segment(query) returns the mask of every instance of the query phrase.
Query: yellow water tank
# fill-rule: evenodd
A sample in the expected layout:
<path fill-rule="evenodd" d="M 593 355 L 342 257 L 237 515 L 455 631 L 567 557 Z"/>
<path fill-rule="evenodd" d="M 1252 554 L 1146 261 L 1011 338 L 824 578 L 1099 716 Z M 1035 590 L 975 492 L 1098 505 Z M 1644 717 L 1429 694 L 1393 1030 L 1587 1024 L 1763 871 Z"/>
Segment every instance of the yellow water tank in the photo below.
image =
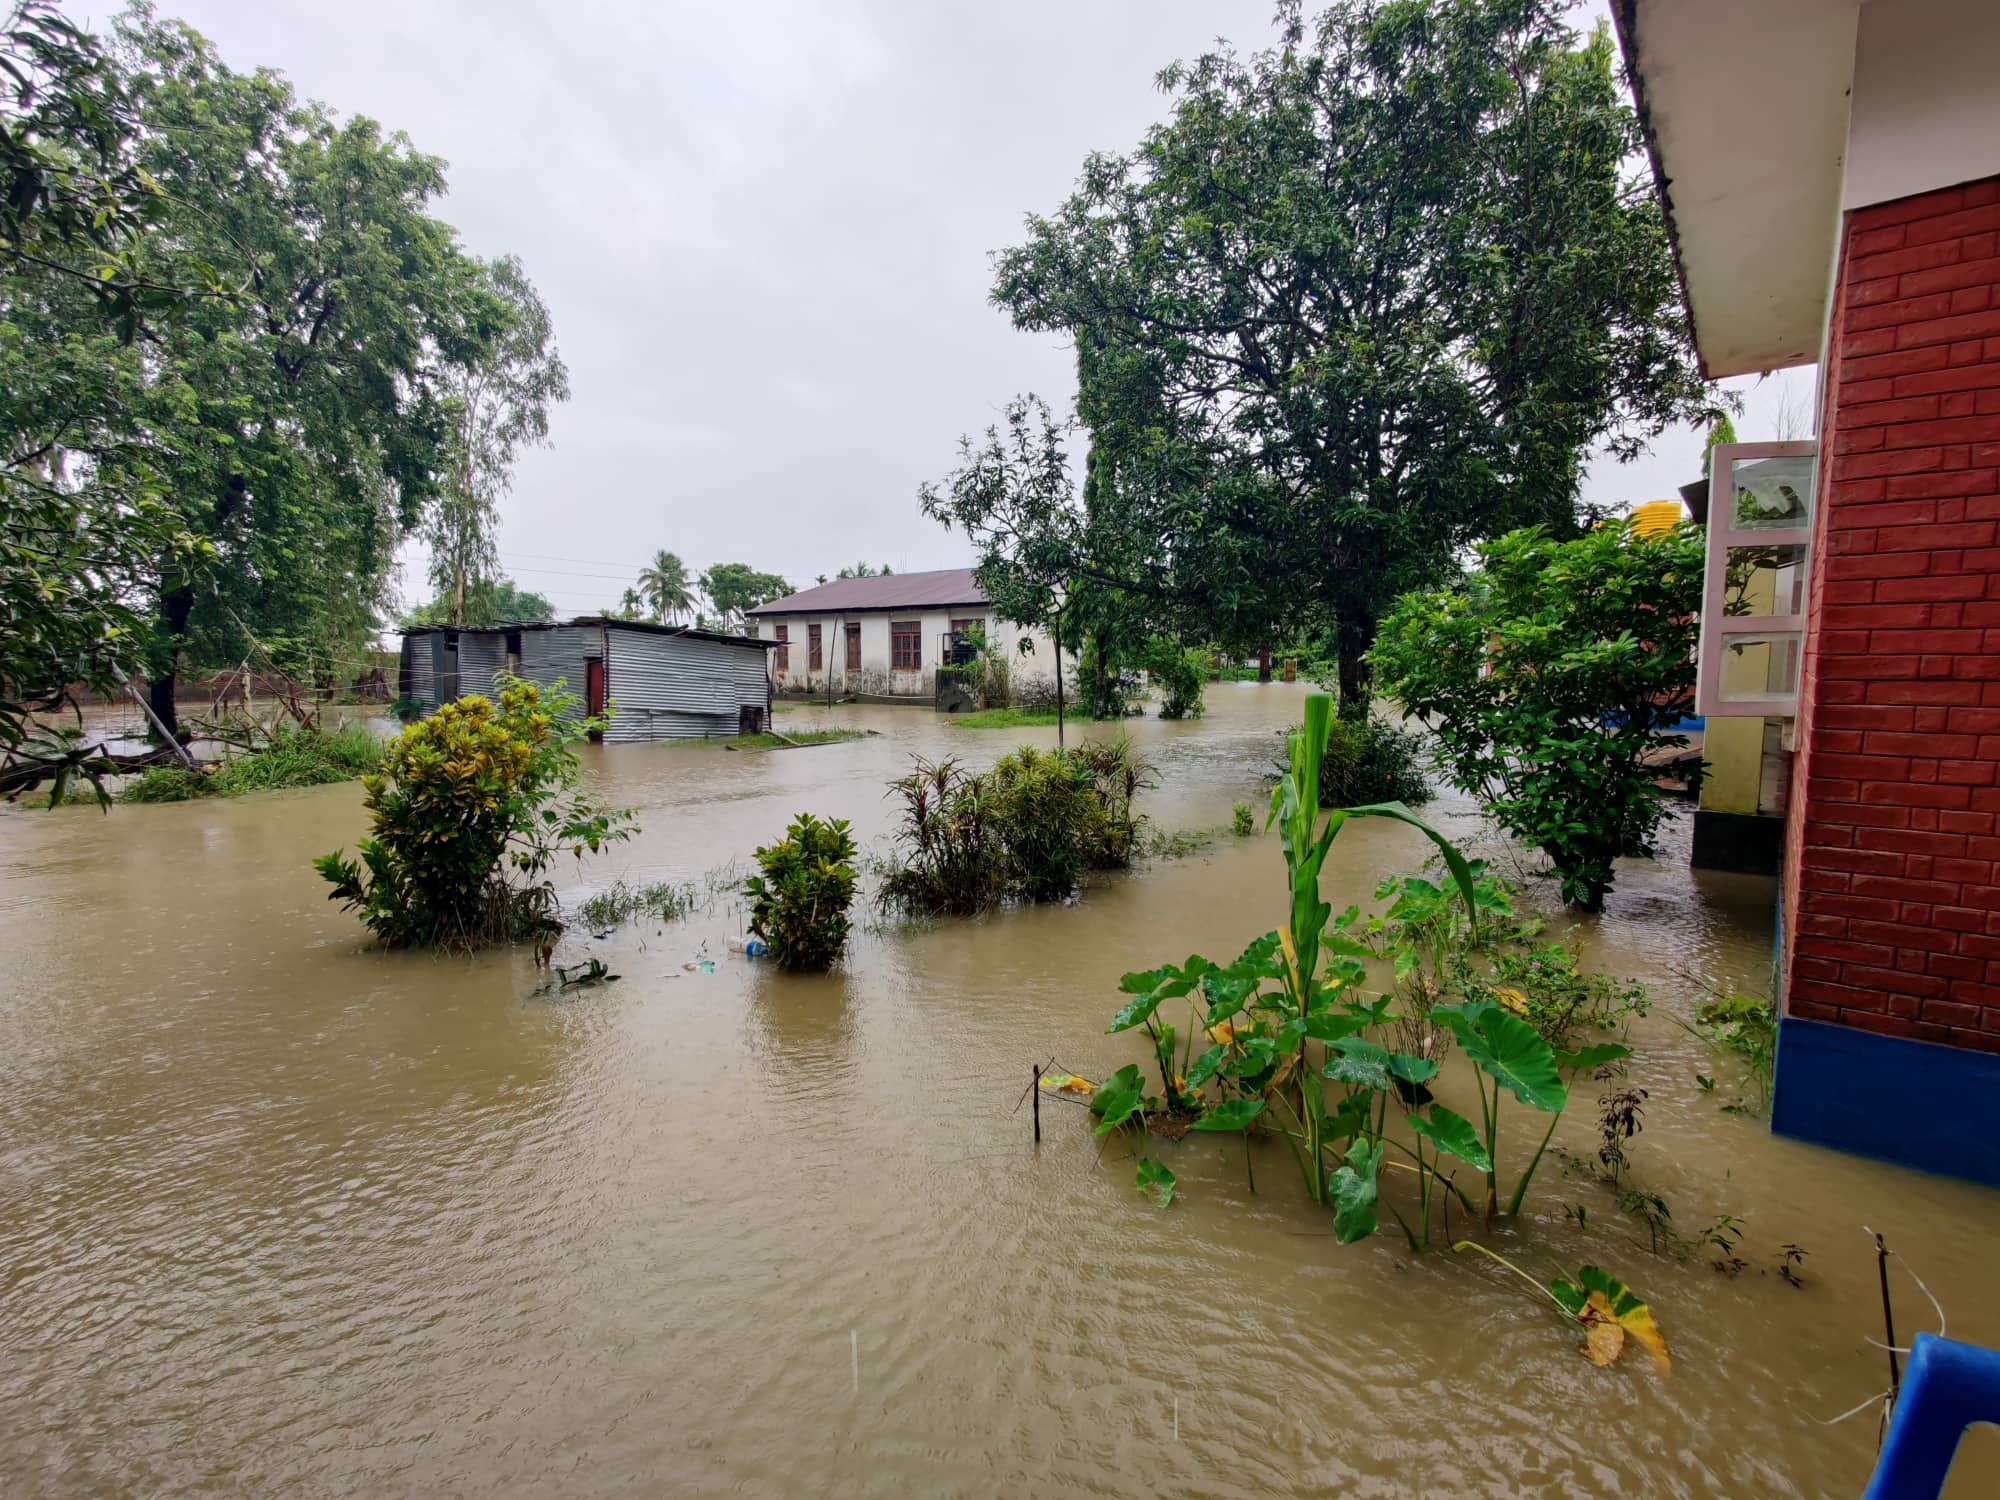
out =
<path fill-rule="evenodd" d="M 1631 532 L 1637 536 L 1651 538 L 1666 535 L 1683 519 L 1683 507 L 1678 500 L 1662 499 L 1640 504 L 1630 513 Z"/>

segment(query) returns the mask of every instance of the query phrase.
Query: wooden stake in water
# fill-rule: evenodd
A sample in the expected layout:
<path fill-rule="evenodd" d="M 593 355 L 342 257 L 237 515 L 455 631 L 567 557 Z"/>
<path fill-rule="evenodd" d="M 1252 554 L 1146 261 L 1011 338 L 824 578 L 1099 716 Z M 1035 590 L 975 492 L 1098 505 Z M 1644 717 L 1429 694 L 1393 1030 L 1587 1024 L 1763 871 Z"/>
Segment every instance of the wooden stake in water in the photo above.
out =
<path fill-rule="evenodd" d="M 1038 1146 L 1041 1141 L 1041 1131 L 1039 1113 L 1040 1084 L 1044 1067 L 1038 1063 L 1034 1068 L 1031 1089 L 1033 1096 L 1033 1108 L 1034 1140 Z"/>
<path fill-rule="evenodd" d="M 1890 1397 L 1891 1409 L 1899 1394 L 1900 1375 L 1891 1299 L 1887 1273 L 1888 1248 L 1879 1231 L 1875 1236 L 1878 1252 L 1878 1271 L 1885 1324 L 1885 1335 L 1891 1378 Z"/>

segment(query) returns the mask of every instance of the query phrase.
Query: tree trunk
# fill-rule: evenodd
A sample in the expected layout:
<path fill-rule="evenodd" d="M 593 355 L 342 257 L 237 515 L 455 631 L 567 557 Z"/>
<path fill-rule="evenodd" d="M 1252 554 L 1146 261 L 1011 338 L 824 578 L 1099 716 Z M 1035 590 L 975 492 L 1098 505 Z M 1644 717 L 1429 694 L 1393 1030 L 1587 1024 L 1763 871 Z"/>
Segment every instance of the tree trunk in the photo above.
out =
<path fill-rule="evenodd" d="M 1269 683 L 1272 679 L 1272 649 L 1268 644 L 1259 649 L 1258 670 L 1258 682 L 1263 683 Z"/>
<path fill-rule="evenodd" d="M 158 669 L 148 673 L 148 699 L 154 714 L 160 723 L 177 741 L 182 738 L 176 710 L 178 667 L 188 622 L 192 612 L 194 597 L 192 588 L 182 587 L 167 593 L 161 599 L 162 641 L 157 653 Z"/>
<path fill-rule="evenodd" d="M 1061 657 L 1062 645 L 1062 611 L 1059 607 L 1056 617 L 1056 627 L 1054 635 L 1054 654 L 1058 739 L 1058 750 L 1064 749 L 1064 695 Z"/>
<path fill-rule="evenodd" d="M 1375 640 L 1376 622 L 1372 611 L 1359 606 L 1343 606 L 1337 616 L 1338 679 L 1341 706 L 1354 711 L 1368 704 L 1372 697 L 1371 672 L 1365 656 Z"/>

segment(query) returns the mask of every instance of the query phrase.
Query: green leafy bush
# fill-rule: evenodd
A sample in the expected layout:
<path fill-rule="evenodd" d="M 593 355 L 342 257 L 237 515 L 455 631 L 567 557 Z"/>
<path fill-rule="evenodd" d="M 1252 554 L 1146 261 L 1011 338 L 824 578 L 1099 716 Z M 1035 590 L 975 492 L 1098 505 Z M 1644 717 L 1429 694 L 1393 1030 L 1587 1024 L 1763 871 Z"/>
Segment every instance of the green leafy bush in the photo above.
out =
<path fill-rule="evenodd" d="M 363 724 L 352 724 L 332 730 L 294 726 L 280 728 L 265 747 L 236 755 L 196 771 L 179 766 L 153 767 L 135 778 L 120 791 L 118 801 L 129 803 L 176 802 L 346 781 L 365 776 L 383 764 L 384 744 Z"/>
<path fill-rule="evenodd" d="M 963 915 L 985 910 L 1006 900 L 1061 901 L 1075 894 L 1085 870 L 1123 868 L 1134 859 L 1143 820 L 1133 809 L 1139 792 L 1153 784 L 1150 769 L 1123 738 L 1061 750 L 1018 747 L 983 775 L 971 773 L 951 757 L 936 763 L 915 756 L 915 769 L 890 787 L 903 804 L 895 852 L 886 863 L 879 896 L 885 907 L 917 915 Z"/>
<path fill-rule="evenodd" d="M 1591 911 L 1602 907 L 1619 856 L 1648 854 L 1666 807 L 1649 757 L 1688 742 L 1672 730 L 1692 709 L 1703 556 L 1701 534 L 1686 526 L 1654 538 L 1638 537 L 1623 523 L 1602 526 L 1573 541 L 1556 541 L 1537 528 L 1514 532 L 1479 547 L 1481 568 L 1449 589 L 1405 596 L 1384 624 L 1370 657 L 1378 686 L 1431 729 L 1454 784 L 1481 799 L 1502 828 L 1546 853 L 1560 878 L 1564 901 Z"/>
<path fill-rule="evenodd" d="M 1415 806 L 1431 801 L 1435 795 L 1423 768 L 1426 750 L 1423 737 L 1374 716 L 1364 704 L 1350 714 L 1345 704 L 1330 725 L 1321 776 L 1321 807 L 1342 807 L 1390 801 Z"/>
<path fill-rule="evenodd" d="M 821 971 L 828 969 L 842 956 L 849 934 L 848 910 L 855 892 L 854 846 L 846 820 L 821 821 L 807 812 L 797 815 L 781 842 L 755 850 L 760 873 L 747 879 L 743 893 L 750 906 L 749 931 L 766 942 L 776 963 L 787 969 Z"/>
<path fill-rule="evenodd" d="M 1210 663 L 1209 653 L 1197 648 L 1184 648 L 1166 637 L 1156 637 L 1148 643 L 1144 664 L 1153 681 L 1161 688 L 1162 697 L 1158 713 L 1160 718 L 1171 720 L 1201 717 L 1204 711 L 1203 690 Z"/>
<path fill-rule="evenodd" d="M 558 687 L 547 694 L 517 679 L 501 678 L 498 705 L 480 694 L 460 698 L 404 731 L 389 746 L 381 772 L 364 780 L 371 835 L 358 842 L 359 865 L 337 851 L 314 862 L 334 888 L 330 898 L 358 912 L 385 947 L 467 949 L 495 941 L 551 941 L 561 931 L 560 908 L 546 874 L 564 848 L 578 856 L 629 836 L 631 813 L 604 810 L 584 791 L 582 771 L 572 746 L 599 724 L 576 713 L 575 698 Z"/>
<path fill-rule="evenodd" d="M 1255 829 L 1254 817 L 1251 809 L 1246 803 L 1238 802 L 1232 807 L 1232 832 L 1239 837 L 1247 837 L 1254 833 Z"/>

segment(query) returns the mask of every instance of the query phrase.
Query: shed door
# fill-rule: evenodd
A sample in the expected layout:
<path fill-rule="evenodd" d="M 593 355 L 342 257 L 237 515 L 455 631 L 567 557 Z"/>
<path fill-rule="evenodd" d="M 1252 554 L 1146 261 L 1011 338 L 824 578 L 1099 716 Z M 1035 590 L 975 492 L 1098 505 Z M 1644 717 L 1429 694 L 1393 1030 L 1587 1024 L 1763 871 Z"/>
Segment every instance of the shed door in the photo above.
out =
<path fill-rule="evenodd" d="M 586 711 L 592 719 L 601 716 L 604 710 L 606 697 L 605 662 L 600 658 L 588 658 L 586 662 Z M 601 731 L 594 731 L 591 736 L 593 741 L 601 740 Z"/>

